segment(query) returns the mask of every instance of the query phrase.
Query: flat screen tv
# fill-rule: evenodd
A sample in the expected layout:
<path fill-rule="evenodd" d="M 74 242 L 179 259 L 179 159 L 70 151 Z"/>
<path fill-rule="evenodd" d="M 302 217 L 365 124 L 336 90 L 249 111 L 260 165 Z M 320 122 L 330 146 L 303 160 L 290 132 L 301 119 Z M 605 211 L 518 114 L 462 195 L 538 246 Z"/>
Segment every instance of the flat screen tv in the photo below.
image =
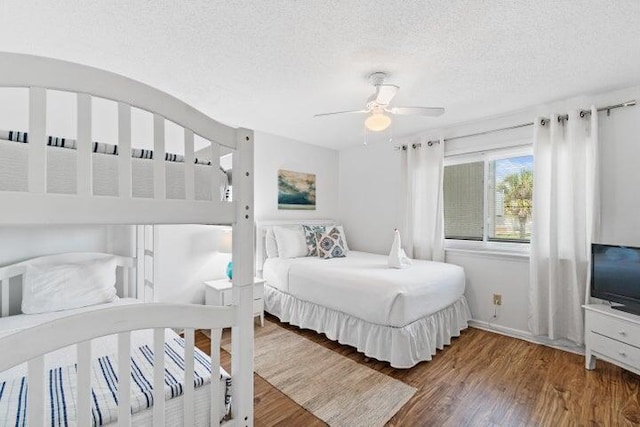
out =
<path fill-rule="evenodd" d="M 591 296 L 597 298 L 623 304 L 619 306 L 613 306 L 613 308 L 631 313 L 640 314 L 640 248 L 635 247 L 597 244 L 592 244 L 592 253 Z"/>

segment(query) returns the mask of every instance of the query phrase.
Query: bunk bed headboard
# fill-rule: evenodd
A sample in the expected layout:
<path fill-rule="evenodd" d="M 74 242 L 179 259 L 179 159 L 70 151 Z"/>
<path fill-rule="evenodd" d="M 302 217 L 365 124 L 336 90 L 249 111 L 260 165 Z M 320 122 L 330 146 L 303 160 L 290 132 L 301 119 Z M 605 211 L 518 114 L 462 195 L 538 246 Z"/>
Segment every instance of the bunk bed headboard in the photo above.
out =
<path fill-rule="evenodd" d="M 136 224 L 144 217 L 147 224 L 194 223 L 201 224 L 213 223 L 231 225 L 237 215 L 234 203 L 217 200 L 196 200 L 194 193 L 195 160 L 194 151 L 194 135 L 198 135 L 211 143 L 209 153 L 212 160 L 210 179 L 213 195 L 218 194 L 220 146 L 226 147 L 236 153 L 239 142 L 252 141 L 252 131 L 230 127 L 214 120 L 173 96 L 142 83 L 111 72 L 65 61 L 29 55 L 0 52 L 0 88 L 27 88 L 29 92 L 29 110 L 27 191 L 0 191 L 3 207 L 0 211 L 0 225 L 37 224 Z M 67 91 L 77 96 L 77 147 L 76 194 L 56 194 L 47 192 L 47 90 Z M 93 191 L 92 138 L 92 97 L 108 99 L 117 103 L 118 119 L 118 147 L 117 176 L 118 197 L 95 196 Z M 132 197 L 132 158 L 127 154 L 131 152 L 131 116 L 132 106 L 153 114 L 154 154 L 150 161 L 153 165 L 153 198 Z M 184 129 L 184 199 L 167 199 L 165 153 L 165 121 L 173 122 Z"/>
<path fill-rule="evenodd" d="M 131 273 L 136 270 L 137 264 L 135 258 L 101 253 L 66 253 L 64 254 L 56 254 L 55 257 L 73 257 L 76 261 L 83 258 L 90 259 L 99 256 L 112 256 L 116 261 L 116 265 L 122 272 L 122 292 L 121 297 L 137 297 L 141 289 L 130 281 Z M 9 315 L 9 309 L 10 295 L 12 279 L 22 277 L 26 272 L 28 262 L 37 260 L 46 257 L 37 257 L 14 264 L 8 265 L 0 268 L 0 317 L 5 317 Z M 52 258 L 50 256 L 45 258 Z"/>

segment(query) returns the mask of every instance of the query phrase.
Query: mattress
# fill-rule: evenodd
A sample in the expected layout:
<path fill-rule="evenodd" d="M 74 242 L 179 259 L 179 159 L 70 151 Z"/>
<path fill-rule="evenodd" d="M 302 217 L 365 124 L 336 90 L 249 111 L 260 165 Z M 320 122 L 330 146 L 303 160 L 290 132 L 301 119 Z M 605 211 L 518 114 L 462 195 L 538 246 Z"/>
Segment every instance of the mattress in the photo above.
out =
<path fill-rule="evenodd" d="M 302 301 L 308 302 L 361 319 L 370 323 L 395 327 L 402 327 L 428 315 L 435 313 L 451 305 L 463 296 L 465 288 L 465 276 L 462 268 L 455 265 L 429 261 L 414 260 L 413 265 L 404 269 L 392 269 L 387 266 L 387 256 L 355 251 L 351 251 L 343 258 L 321 259 L 317 257 L 305 257 L 289 259 L 271 258 L 266 260 L 263 269 L 263 276 L 267 284 Z"/>
<path fill-rule="evenodd" d="M 19 315 L 0 318 L 0 337 L 19 332 L 24 329 L 54 320 L 66 316 L 93 310 L 121 305 L 136 304 L 141 302 L 134 299 L 121 299 L 111 303 L 71 310 L 33 315 Z M 210 400 L 210 382 L 196 388 L 194 393 L 196 425 L 208 425 Z M 45 355 L 45 372 L 61 367 L 72 367 L 76 362 L 76 346 L 71 346 Z M 92 359 L 94 364 L 93 371 L 97 370 L 97 359 L 107 356 L 113 356 L 117 354 L 117 336 L 108 336 L 92 340 Z M 167 425 L 181 425 L 183 418 L 183 394 L 167 400 L 165 406 L 165 414 Z M 219 380 L 216 385 L 219 389 L 220 403 L 220 414 L 226 415 L 230 407 L 229 397 L 230 393 L 230 376 L 221 368 Z M 153 349 L 153 330 L 143 330 L 131 332 L 131 352 L 146 345 Z M 0 373 L 0 384 L 14 382 L 27 374 L 27 367 L 25 363 Z M 132 414 L 132 424 L 138 426 L 152 426 L 152 406 Z M 8 422 L 15 423 L 15 414 L 3 407 L 3 403 L 0 399 L 0 425 L 4 425 Z M 170 329 L 165 329 L 165 342 L 182 342 L 178 335 Z M 132 391 L 135 387 L 135 377 L 132 383 Z M 94 378 L 93 388 L 97 387 Z M 104 425 L 112 425 L 105 422 Z M 117 421 L 111 424 L 116 425 Z"/>
<path fill-rule="evenodd" d="M 27 191 L 28 173 L 28 144 L 0 139 L 0 191 Z M 47 189 L 48 193 L 76 194 L 77 151 L 72 149 L 47 146 Z M 95 196 L 118 196 L 118 156 L 100 153 L 93 153 L 93 187 Z M 143 158 L 132 158 L 132 197 L 153 198 L 153 161 Z M 166 161 L 166 196 L 170 199 L 185 199 L 185 187 L 184 162 Z M 212 200 L 211 180 L 210 176 L 211 166 L 195 163 L 195 200 Z M 220 170 L 221 189 L 215 195 L 217 200 L 224 200 L 227 176 Z"/>

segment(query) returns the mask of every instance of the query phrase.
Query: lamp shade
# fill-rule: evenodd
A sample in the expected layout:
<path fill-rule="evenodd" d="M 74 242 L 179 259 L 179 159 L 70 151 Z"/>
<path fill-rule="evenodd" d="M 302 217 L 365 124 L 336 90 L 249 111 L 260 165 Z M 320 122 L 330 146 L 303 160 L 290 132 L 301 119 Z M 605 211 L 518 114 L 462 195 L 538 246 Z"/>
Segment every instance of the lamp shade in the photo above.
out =
<path fill-rule="evenodd" d="M 383 113 L 377 112 L 373 112 L 365 121 L 366 128 L 372 131 L 382 131 L 386 129 L 390 126 L 391 122 L 391 118 Z"/>
<path fill-rule="evenodd" d="M 231 230 L 225 230 L 221 232 L 220 237 L 218 244 L 218 252 L 223 253 L 232 253 L 232 234 Z"/>

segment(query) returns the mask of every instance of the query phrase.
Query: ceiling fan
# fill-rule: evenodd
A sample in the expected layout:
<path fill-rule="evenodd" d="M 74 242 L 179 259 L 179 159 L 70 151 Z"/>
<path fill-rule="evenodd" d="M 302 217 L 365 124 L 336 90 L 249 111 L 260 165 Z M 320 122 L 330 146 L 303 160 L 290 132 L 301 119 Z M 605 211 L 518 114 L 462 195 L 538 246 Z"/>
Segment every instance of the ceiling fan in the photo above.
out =
<path fill-rule="evenodd" d="M 365 109 L 318 114 L 313 117 L 321 117 L 342 114 L 366 114 L 370 115 L 365 119 L 365 127 L 372 131 L 382 131 L 388 128 L 391 123 L 391 115 L 414 115 L 430 117 L 436 117 L 441 115 L 445 112 L 445 108 L 435 107 L 390 107 L 391 102 L 399 90 L 399 86 L 391 84 L 385 84 L 384 81 L 388 78 L 388 74 L 384 72 L 374 72 L 368 78 L 371 83 L 375 88 L 375 93 L 368 99 Z"/>

